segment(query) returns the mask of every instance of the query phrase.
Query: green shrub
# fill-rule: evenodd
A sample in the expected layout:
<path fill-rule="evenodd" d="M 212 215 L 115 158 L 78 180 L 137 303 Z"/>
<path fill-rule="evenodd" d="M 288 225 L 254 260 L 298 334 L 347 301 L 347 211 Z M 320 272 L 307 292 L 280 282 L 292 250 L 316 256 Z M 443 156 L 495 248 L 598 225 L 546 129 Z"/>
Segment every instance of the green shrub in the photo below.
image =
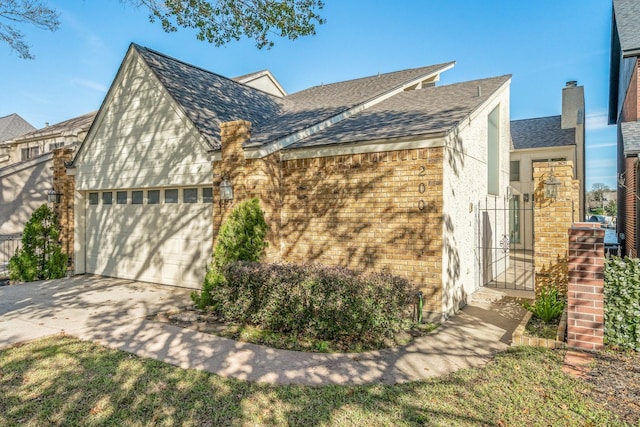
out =
<path fill-rule="evenodd" d="M 214 250 L 214 259 L 202 285 L 201 292 L 191 292 L 191 298 L 197 307 L 203 309 L 211 306 L 215 303 L 211 295 L 212 290 L 225 281 L 222 272 L 225 266 L 236 261 L 259 261 L 263 256 L 268 243 L 265 239 L 268 231 L 268 227 L 259 203 L 258 199 L 254 198 L 240 203 L 234 208 L 221 227 Z"/>
<path fill-rule="evenodd" d="M 604 276 L 604 344 L 640 351 L 640 259 L 626 257 L 622 259 L 618 257 L 611 257 L 605 261 Z"/>
<path fill-rule="evenodd" d="M 258 199 L 254 198 L 238 204 L 232 211 L 221 227 L 214 252 L 214 263 L 218 271 L 231 262 L 240 261 L 260 261 L 268 244 L 265 239 L 268 231 L 268 227 Z"/>
<path fill-rule="evenodd" d="M 224 320 L 252 325 L 277 332 L 296 334 L 323 340 L 357 341 L 366 336 L 367 341 L 381 340 L 406 327 L 411 323 L 411 306 L 413 292 L 407 280 L 385 273 L 359 274 L 344 268 L 313 265 L 275 264 L 263 264 L 247 262 L 236 262 L 224 267 L 224 282 L 211 290 L 211 297 L 215 304 L 216 311 Z"/>
<path fill-rule="evenodd" d="M 533 314 L 544 322 L 547 323 L 555 319 L 561 315 L 564 309 L 565 301 L 556 288 L 547 287 L 542 289 L 540 293 L 533 304 L 526 302 L 524 303 L 525 308 L 533 313 Z"/>
<path fill-rule="evenodd" d="M 25 226 L 22 238 L 22 246 L 9 262 L 9 275 L 11 280 L 27 282 L 37 280 L 63 278 L 66 272 L 67 255 L 62 253 L 59 241 L 59 227 L 55 213 L 45 204 L 43 205 L 36 209 Z"/>

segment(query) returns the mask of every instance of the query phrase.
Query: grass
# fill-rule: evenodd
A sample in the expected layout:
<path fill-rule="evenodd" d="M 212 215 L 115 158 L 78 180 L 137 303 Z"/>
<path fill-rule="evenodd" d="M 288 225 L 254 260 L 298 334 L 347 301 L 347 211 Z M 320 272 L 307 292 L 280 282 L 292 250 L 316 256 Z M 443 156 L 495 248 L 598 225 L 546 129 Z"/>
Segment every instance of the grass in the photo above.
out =
<path fill-rule="evenodd" d="M 562 373 L 562 353 L 527 347 L 517 347 L 499 355 L 484 368 L 460 371 L 442 378 L 393 386 L 384 385 L 307 387 L 303 386 L 278 386 L 243 382 L 193 370 L 185 370 L 65 336 L 56 336 L 0 351 L 0 426 L 86 425 L 159 426 L 297 425 L 304 426 L 402 426 L 425 425 L 467 426 L 486 425 L 530 426 L 554 424 L 570 426 L 621 425 L 615 416 L 589 397 L 589 384 Z"/>
<path fill-rule="evenodd" d="M 545 322 L 541 319 L 534 315 L 532 315 L 530 319 L 525 328 L 526 334 L 532 336 L 555 340 L 558 332 L 558 329 L 561 318 L 560 316 L 548 322 Z"/>
<path fill-rule="evenodd" d="M 218 320 L 217 316 L 206 312 L 200 313 L 190 310 L 185 311 L 157 313 L 146 318 L 150 320 L 166 323 L 171 323 L 178 326 L 220 336 L 238 341 L 269 346 L 273 348 L 297 351 L 326 353 L 341 352 L 362 352 L 406 345 L 415 339 L 426 335 L 436 329 L 440 325 L 436 323 L 412 323 L 406 330 L 398 331 L 394 336 L 380 340 L 364 335 L 350 341 L 346 339 L 323 340 L 308 335 L 284 333 L 263 329 L 257 326 L 226 323 Z M 197 320 L 185 321 L 182 315 L 195 316 Z"/>

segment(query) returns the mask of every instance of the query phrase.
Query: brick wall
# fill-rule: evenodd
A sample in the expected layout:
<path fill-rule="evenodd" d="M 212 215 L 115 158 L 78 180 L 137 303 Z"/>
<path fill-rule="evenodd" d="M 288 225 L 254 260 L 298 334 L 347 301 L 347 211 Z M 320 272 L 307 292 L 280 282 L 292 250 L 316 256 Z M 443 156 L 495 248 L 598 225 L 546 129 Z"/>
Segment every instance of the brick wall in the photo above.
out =
<path fill-rule="evenodd" d="M 64 163 L 72 160 L 74 150 L 71 148 L 60 148 L 53 151 L 53 187 L 56 192 L 61 194 L 60 203 L 53 206 L 59 220 L 61 228 L 60 239 L 62 251 L 68 255 L 70 261 L 69 268 L 73 271 L 74 232 L 74 206 L 75 176 L 67 175 Z"/>
<path fill-rule="evenodd" d="M 637 158 L 625 158 L 625 177 L 624 202 L 624 230 L 620 230 L 625 234 L 624 246 L 626 255 L 630 257 L 637 257 L 637 218 L 637 202 L 636 193 L 637 171 L 636 167 L 637 163 Z"/>
<path fill-rule="evenodd" d="M 534 228 L 535 267 L 536 275 L 535 291 L 537 295 L 542 287 L 552 286 L 566 295 L 568 268 L 567 261 L 568 246 L 566 230 L 579 220 L 579 181 L 573 179 L 573 163 L 568 162 L 548 162 L 534 163 Z M 544 182 L 549 179 L 552 169 L 555 176 L 561 183 L 556 200 L 545 198 Z"/>
<path fill-rule="evenodd" d="M 214 163 L 214 237 L 234 204 L 251 197 L 259 197 L 271 230 L 266 261 L 283 261 L 343 266 L 359 270 L 379 271 L 385 269 L 420 285 L 425 296 L 425 311 L 442 312 L 442 194 L 443 148 L 435 148 L 281 161 L 279 151 L 262 159 L 245 159 L 242 144 L 250 135 L 250 122 L 237 121 L 223 124 L 221 128 L 222 143 L 221 160 Z M 219 200 L 219 183 L 226 174 L 234 187 L 234 201 L 230 204 Z M 415 190 L 422 182 L 426 187 L 419 206 L 415 199 Z"/>
<path fill-rule="evenodd" d="M 297 263 L 309 262 L 344 266 L 359 270 L 375 270 L 388 269 L 391 273 L 404 277 L 421 286 L 426 299 L 427 311 L 442 312 L 442 270 L 443 148 L 431 148 L 391 152 L 360 154 L 285 161 L 283 167 L 282 258 Z M 422 205 L 416 204 L 415 190 L 422 182 L 425 186 Z"/>
<path fill-rule="evenodd" d="M 569 346 L 589 350 L 597 350 L 603 348 L 604 322 L 603 294 L 604 284 L 604 238 L 605 230 L 601 228 L 600 224 L 588 223 L 578 223 L 569 229 L 569 261 L 567 342 Z"/>

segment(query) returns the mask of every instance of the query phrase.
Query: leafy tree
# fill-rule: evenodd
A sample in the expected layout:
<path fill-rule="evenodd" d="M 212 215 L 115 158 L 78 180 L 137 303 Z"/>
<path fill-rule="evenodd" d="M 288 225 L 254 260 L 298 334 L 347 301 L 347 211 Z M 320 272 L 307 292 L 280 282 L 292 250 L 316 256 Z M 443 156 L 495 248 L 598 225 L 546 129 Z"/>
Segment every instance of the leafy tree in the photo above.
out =
<path fill-rule="evenodd" d="M 281 37 L 293 40 L 303 36 L 314 35 L 316 26 L 326 22 L 318 13 L 324 7 L 323 0 L 126 0 L 136 6 L 143 6 L 149 9 L 149 18 L 151 22 L 159 21 L 166 32 L 173 32 L 180 28 L 191 28 L 197 30 L 196 38 L 220 46 L 243 37 L 253 39 L 257 48 L 272 47 L 274 44 L 273 37 Z M 60 26 L 59 13 L 41 1 L 33 0 L 0 0 L 0 41 L 6 42 L 23 59 L 34 59 L 29 46 L 24 40 L 24 34 L 16 28 L 16 24 L 31 24 L 39 28 L 55 31 Z"/>
<path fill-rule="evenodd" d="M 47 205 L 44 204 L 34 211 L 30 220 L 26 223 L 22 238 L 22 246 L 16 254 L 9 261 L 9 274 L 11 280 L 28 282 L 36 280 L 53 279 L 63 277 L 66 272 L 67 255 L 61 252 L 61 247 L 59 243 L 59 227 L 56 215 Z"/>
<path fill-rule="evenodd" d="M 590 199 L 595 202 L 603 202 L 605 198 L 605 193 L 611 191 L 611 190 L 606 184 L 600 183 L 595 183 L 592 185 L 592 189 L 590 192 Z"/>
<path fill-rule="evenodd" d="M 324 5 L 322 0 L 217 0 L 213 1 L 203 0 L 139 0 L 151 10 L 150 18 L 151 22 L 158 20 L 166 32 L 176 31 L 180 27 L 198 29 L 197 38 L 220 46 L 244 36 L 254 40 L 257 48 L 270 47 L 274 45 L 272 35 L 289 38 L 293 40 L 301 36 L 314 35 L 316 24 L 322 24 L 326 21 L 317 13 Z"/>
<path fill-rule="evenodd" d="M 610 200 L 605 206 L 604 210 L 608 216 L 612 216 L 613 217 L 617 216 L 617 204 L 615 200 Z"/>
<path fill-rule="evenodd" d="M 19 57 L 25 59 L 32 59 L 35 57 L 31 54 L 30 47 L 25 41 L 24 34 L 18 29 L 16 25 L 21 24 L 30 24 L 42 29 L 53 31 L 57 30 L 60 24 L 58 12 L 48 7 L 42 1 L 26 0 L 0 0 L 0 41 L 8 43 L 11 49 L 16 51 Z"/>

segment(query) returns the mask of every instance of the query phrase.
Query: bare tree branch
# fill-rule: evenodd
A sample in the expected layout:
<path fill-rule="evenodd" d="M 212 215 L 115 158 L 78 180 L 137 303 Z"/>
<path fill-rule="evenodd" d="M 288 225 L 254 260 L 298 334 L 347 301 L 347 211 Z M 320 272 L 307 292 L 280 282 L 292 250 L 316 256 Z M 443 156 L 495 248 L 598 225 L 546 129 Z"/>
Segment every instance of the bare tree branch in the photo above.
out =
<path fill-rule="evenodd" d="M 25 36 L 17 27 L 17 25 L 26 24 L 33 25 L 41 29 L 52 31 L 57 30 L 60 24 L 58 12 L 48 7 L 43 3 L 39 1 L 27 0 L 0 0 L 0 41 L 7 43 L 11 49 L 16 51 L 19 57 L 25 59 L 34 59 L 29 46 L 25 41 Z"/>

